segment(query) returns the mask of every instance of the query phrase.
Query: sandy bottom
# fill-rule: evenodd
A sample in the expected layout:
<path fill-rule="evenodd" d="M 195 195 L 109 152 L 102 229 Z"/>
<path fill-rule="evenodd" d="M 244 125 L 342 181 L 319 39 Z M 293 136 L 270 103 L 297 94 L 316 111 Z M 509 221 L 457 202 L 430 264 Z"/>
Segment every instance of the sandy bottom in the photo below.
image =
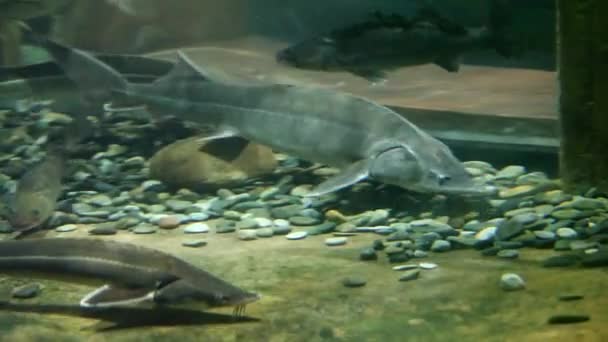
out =
<path fill-rule="evenodd" d="M 378 261 L 364 262 L 358 260 L 359 250 L 373 241 L 378 236 L 366 235 L 351 237 L 346 246 L 328 247 L 323 244 L 326 236 L 315 236 L 299 241 L 288 241 L 283 237 L 244 242 L 237 240 L 236 234 L 218 235 L 214 233 L 184 236 L 180 231 L 163 231 L 152 235 L 135 235 L 124 232 L 103 238 L 135 243 L 170 252 L 246 289 L 260 293 L 263 299 L 247 306 L 247 315 L 258 321 L 234 322 L 225 317 L 198 311 L 176 311 L 164 313 L 142 311 L 90 314 L 86 318 L 71 306 L 94 287 L 43 279 L 44 290 L 37 298 L 26 300 L 11 300 L 11 306 L 0 305 L 0 341 L 162 341 L 166 340 L 195 341 L 602 341 L 608 340 L 608 299 L 605 294 L 608 283 L 605 269 L 547 269 L 539 267 L 539 261 L 555 252 L 548 250 L 523 249 L 519 259 L 512 261 L 480 256 L 476 251 L 455 251 L 431 255 L 425 260 L 440 264 L 437 269 L 422 272 L 418 281 L 398 282 L 399 272 L 394 271 L 383 255 Z M 518 272 L 528 283 L 524 291 L 506 293 L 499 288 L 498 281 L 503 272 Z M 590 322 L 558 326 L 545 323 L 552 314 L 590 314 Z M 367 285 L 360 288 L 345 288 L 341 282 L 345 276 L 358 275 L 367 279 Z M 32 279 L 0 277 L 0 285 L 4 292 L 13 285 L 28 282 Z M 197 248 L 181 247 L 181 241 L 200 237 L 208 241 L 208 246 Z M 557 297 L 563 294 L 584 294 L 583 301 L 559 302 Z M 82 229 L 62 236 L 86 236 L 86 229 Z M 231 309 L 215 309 L 213 313 L 230 314 Z"/>

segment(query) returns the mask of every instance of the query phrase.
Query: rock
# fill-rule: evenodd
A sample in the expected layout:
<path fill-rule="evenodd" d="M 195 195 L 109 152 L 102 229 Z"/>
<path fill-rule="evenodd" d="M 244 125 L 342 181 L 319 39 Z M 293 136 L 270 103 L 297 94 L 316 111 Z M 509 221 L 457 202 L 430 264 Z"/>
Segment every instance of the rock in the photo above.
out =
<path fill-rule="evenodd" d="M 431 270 L 437 268 L 438 266 L 437 264 L 428 262 L 422 262 L 418 264 L 419 267 L 424 270 Z"/>
<path fill-rule="evenodd" d="M 117 231 L 115 227 L 115 224 L 111 222 L 107 223 L 103 223 L 98 225 L 89 231 L 89 234 L 94 235 L 113 235 L 117 233 Z"/>
<path fill-rule="evenodd" d="M 293 232 L 286 235 L 286 239 L 291 240 L 298 240 L 306 238 L 308 235 L 308 233 L 304 231 L 296 231 L 298 232 Z"/>
<path fill-rule="evenodd" d="M 133 228 L 132 231 L 135 234 L 139 234 L 143 235 L 148 234 L 153 234 L 157 232 L 157 228 L 153 226 L 146 224 L 142 224 L 144 225 L 139 225 Z"/>
<path fill-rule="evenodd" d="M 521 185 L 511 188 L 507 188 L 499 191 L 499 197 L 505 199 L 528 196 L 537 192 L 537 187 L 533 185 Z"/>
<path fill-rule="evenodd" d="M 589 253 L 584 254 L 581 260 L 582 265 L 588 267 L 608 266 L 608 248 L 603 248 L 593 253 Z"/>
<path fill-rule="evenodd" d="M 550 231 L 547 231 L 541 230 L 539 231 L 535 231 L 533 232 L 535 236 L 539 239 L 546 240 L 555 240 L 556 236 L 556 234 Z"/>
<path fill-rule="evenodd" d="M 159 219 L 156 223 L 160 228 L 165 229 L 172 229 L 176 228 L 180 225 L 181 221 L 179 217 L 175 215 L 168 215 Z"/>
<path fill-rule="evenodd" d="M 562 228 L 557 229 L 556 234 L 559 238 L 564 239 L 570 239 L 568 240 L 575 239 L 578 235 L 578 234 L 574 229 L 566 227 L 562 227 Z"/>
<path fill-rule="evenodd" d="M 35 297 L 41 292 L 42 288 L 41 284 L 37 283 L 30 283 L 14 288 L 12 291 L 12 297 L 14 298 L 23 299 L 27 299 Z"/>
<path fill-rule="evenodd" d="M 85 203 L 89 204 L 94 206 L 101 207 L 111 206 L 113 203 L 112 199 L 106 195 L 102 194 L 98 194 L 85 200 Z"/>
<path fill-rule="evenodd" d="M 569 200 L 573 197 L 572 196 L 563 192 L 562 190 L 553 190 L 548 192 L 539 193 L 534 196 L 534 201 L 538 203 L 547 203 L 551 204 L 556 205 Z"/>
<path fill-rule="evenodd" d="M 481 229 L 475 236 L 474 236 L 476 240 L 483 241 L 492 241 L 496 235 L 497 227 L 493 226 L 492 226 Z"/>
<path fill-rule="evenodd" d="M 91 205 L 84 203 L 74 203 L 72 206 L 72 211 L 79 216 L 90 217 L 105 218 L 111 213 L 105 210 L 98 210 L 91 206 Z"/>
<path fill-rule="evenodd" d="M 245 219 L 241 221 L 236 223 L 236 228 L 239 229 L 255 229 L 259 227 L 257 221 L 253 219 Z"/>
<path fill-rule="evenodd" d="M 500 286 L 503 290 L 508 291 L 514 291 L 521 290 L 525 288 L 525 281 L 518 275 L 514 273 L 506 273 L 501 276 L 500 281 Z"/>
<path fill-rule="evenodd" d="M 519 251 L 514 249 L 503 249 L 498 252 L 496 256 L 500 258 L 509 259 L 513 259 L 518 258 L 519 254 Z"/>
<path fill-rule="evenodd" d="M 318 218 L 309 217 L 303 216 L 294 216 L 289 218 L 289 222 L 294 225 L 301 226 L 309 226 L 318 224 L 322 221 Z"/>
<path fill-rule="evenodd" d="M 577 219 L 583 216 L 583 212 L 579 210 L 575 209 L 557 209 L 550 214 L 550 215 L 555 218 L 559 220 Z"/>
<path fill-rule="evenodd" d="M 371 247 L 367 247 L 367 248 L 362 249 L 359 255 L 360 260 L 365 261 L 373 261 L 378 259 L 378 257 L 375 249 Z"/>
<path fill-rule="evenodd" d="M 357 287 L 361 287 L 366 285 L 366 279 L 360 276 L 351 276 L 344 278 L 342 281 L 343 286 L 352 288 Z"/>
<path fill-rule="evenodd" d="M 547 258 L 542 263 L 542 267 L 568 267 L 577 265 L 580 261 L 580 256 L 573 254 L 562 254 L 564 255 L 559 255 Z"/>
<path fill-rule="evenodd" d="M 190 247 L 194 248 L 206 246 L 207 245 L 207 241 L 198 239 L 196 240 L 186 240 L 182 242 L 182 246 L 186 247 Z"/>
<path fill-rule="evenodd" d="M 191 221 L 205 221 L 209 219 L 209 214 L 202 212 L 195 212 L 188 214 L 188 219 Z"/>
<path fill-rule="evenodd" d="M 227 233 L 231 233 L 236 231 L 236 228 L 234 223 L 230 221 L 224 221 L 217 224 L 216 225 L 216 233 L 220 234 Z"/>
<path fill-rule="evenodd" d="M 257 238 L 256 230 L 252 229 L 240 229 L 239 231 L 238 229 L 237 235 L 238 239 L 246 241 L 258 239 Z"/>
<path fill-rule="evenodd" d="M 58 232 L 69 232 L 73 231 L 77 229 L 77 226 L 73 224 L 67 224 L 55 228 L 55 231 Z"/>
<path fill-rule="evenodd" d="M 299 214 L 300 211 L 304 209 L 305 208 L 298 204 L 292 204 L 290 205 L 289 205 L 278 207 L 271 209 L 271 214 L 273 218 L 278 219 L 289 219 Z"/>
<path fill-rule="evenodd" d="M 193 234 L 206 233 L 209 231 L 209 227 L 207 224 L 199 222 L 198 222 L 187 225 L 184 229 L 184 233 L 189 234 Z"/>
<path fill-rule="evenodd" d="M 278 165 L 271 148 L 251 142 L 245 142 L 245 147 L 241 139 L 225 139 L 220 142 L 216 141 L 200 146 L 199 137 L 192 137 L 174 143 L 163 148 L 150 159 L 150 176 L 174 187 L 196 188 L 202 186 L 218 187 L 243 183 L 248 179 L 271 173 Z M 206 146 L 209 151 L 205 150 Z"/>
<path fill-rule="evenodd" d="M 273 226 L 273 221 L 270 219 L 262 217 L 257 217 L 253 219 L 257 224 L 258 227 L 263 228 L 269 227 Z"/>
<path fill-rule="evenodd" d="M 420 270 L 416 269 L 412 269 L 404 272 L 403 273 L 399 278 L 399 281 L 409 281 L 413 280 L 418 279 L 420 272 Z"/>
<path fill-rule="evenodd" d="M 512 219 L 504 221 L 497 226 L 496 237 L 497 240 L 508 240 L 524 232 L 525 228 L 522 223 Z"/>
<path fill-rule="evenodd" d="M 338 223 L 343 223 L 348 221 L 348 217 L 341 213 L 337 210 L 328 210 L 325 214 L 325 218 L 330 221 L 332 221 Z"/>
<path fill-rule="evenodd" d="M 548 320 L 548 324 L 568 324 L 585 322 L 590 320 L 590 316 L 582 314 L 559 314 L 561 315 L 557 315 L 551 316 Z"/>
<path fill-rule="evenodd" d="M 410 224 L 413 230 L 418 233 L 423 233 L 434 232 L 444 237 L 452 235 L 456 235 L 458 234 L 456 230 L 447 224 L 431 219 L 423 219 L 421 220 L 417 220 L 410 222 Z"/>
<path fill-rule="evenodd" d="M 272 228 L 267 227 L 265 228 L 261 228 L 256 230 L 256 236 L 262 238 L 269 238 L 273 236 L 274 234 L 274 232 Z"/>
<path fill-rule="evenodd" d="M 141 185 L 141 187 L 142 191 L 147 192 L 147 191 L 151 192 L 155 192 L 157 193 L 161 192 L 165 190 L 165 188 L 164 184 L 157 180 L 145 180 Z"/>
<path fill-rule="evenodd" d="M 325 240 L 325 244 L 328 246 L 338 246 L 345 245 L 347 242 L 348 241 L 346 237 L 331 237 L 333 238 L 328 238 Z"/>
<path fill-rule="evenodd" d="M 495 177 L 497 180 L 500 179 L 514 179 L 523 175 L 527 172 L 526 171 L 525 167 L 517 165 L 510 165 L 505 167 L 497 172 Z"/>
<path fill-rule="evenodd" d="M 391 268 L 395 271 L 403 271 L 408 270 L 417 269 L 420 267 L 416 264 L 408 264 L 404 265 L 400 265 L 394 266 Z"/>
<path fill-rule="evenodd" d="M 307 231 L 308 235 L 315 235 L 326 234 L 332 232 L 336 228 L 336 224 L 335 223 L 330 221 L 326 221 L 318 225 L 309 227 Z"/>
<path fill-rule="evenodd" d="M 449 241 L 443 240 L 436 240 L 432 243 L 431 247 L 431 251 L 436 252 L 443 252 L 448 251 L 451 249 L 451 245 Z"/>

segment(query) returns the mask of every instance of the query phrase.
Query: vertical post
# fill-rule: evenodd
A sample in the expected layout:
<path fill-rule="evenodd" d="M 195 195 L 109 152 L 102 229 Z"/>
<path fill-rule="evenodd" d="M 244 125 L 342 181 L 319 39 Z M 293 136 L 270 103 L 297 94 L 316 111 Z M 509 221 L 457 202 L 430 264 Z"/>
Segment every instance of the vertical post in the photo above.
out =
<path fill-rule="evenodd" d="M 608 15 L 608 0 L 558 0 L 558 44 L 559 102 L 561 140 L 560 163 L 560 172 L 566 191 L 579 192 L 594 186 L 603 192 L 608 194 L 608 26 L 606 22 Z"/>

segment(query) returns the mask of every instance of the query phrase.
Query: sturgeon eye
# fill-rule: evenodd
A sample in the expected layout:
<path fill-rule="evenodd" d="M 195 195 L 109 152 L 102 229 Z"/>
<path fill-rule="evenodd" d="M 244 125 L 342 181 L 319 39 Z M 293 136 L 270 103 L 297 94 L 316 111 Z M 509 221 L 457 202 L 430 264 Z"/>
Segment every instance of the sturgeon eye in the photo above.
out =
<path fill-rule="evenodd" d="M 442 175 L 438 175 L 438 182 L 440 186 L 443 185 L 451 179 L 451 177 L 450 176 Z"/>

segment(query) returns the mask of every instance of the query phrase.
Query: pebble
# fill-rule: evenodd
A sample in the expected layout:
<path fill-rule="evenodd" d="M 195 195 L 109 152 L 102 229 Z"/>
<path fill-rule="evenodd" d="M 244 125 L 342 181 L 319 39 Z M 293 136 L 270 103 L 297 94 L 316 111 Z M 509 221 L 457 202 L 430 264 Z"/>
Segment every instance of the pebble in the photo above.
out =
<path fill-rule="evenodd" d="M 190 213 L 188 216 L 189 220 L 194 221 L 204 221 L 209 219 L 209 214 L 202 212 L 193 212 L 195 213 Z"/>
<path fill-rule="evenodd" d="M 436 252 L 443 252 L 448 251 L 451 249 L 451 245 L 449 241 L 443 240 L 436 240 L 432 243 L 431 247 L 431 251 Z"/>
<path fill-rule="evenodd" d="M 88 231 L 90 235 L 113 235 L 117 233 L 114 223 L 105 223 L 99 225 Z"/>
<path fill-rule="evenodd" d="M 273 236 L 274 234 L 274 232 L 272 228 L 268 227 L 264 228 L 262 228 L 255 230 L 256 234 L 257 237 L 264 238 L 269 238 Z"/>
<path fill-rule="evenodd" d="M 526 196 L 533 194 L 536 190 L 536 186 L 530 185 L 521 185 L 511 188 L 504 189 L 499 191 L 498 195 L 500 198 L 507 199 Z"/>
<path fill-rule="evenodd" d="M 165 229 L 172 229 L 176 228 L 180 225 L 181 221 L 180 218 L 174 215 L 168 215 L 160 218 L 156 223 L 160 228 Z"/>
<path fill-rule="evenodd" d="M 286 239 L 291 240 L 298 240 L 306 238 L 308 235 L 309 234 L 305 231 L 296 231 L 298 232 L 293 232 L 286 235 Z"/>
<path fill-rule="evenodd" d="M 159 192 L 164 191 L 165 187 L 162 182 L 161 182 L 157 180 L 145 180 L 141 185 L 142 190 L 144 191 Z"/>
<path fill-rule="evenodd" d="M 237 235 L 238 239 L 245 241 L 248 241 L 257 239 L 257 237 L 256 230 L 252 229 L 240 229 L 239 231 L 238 229 Z"/>
<path fill-rule="evenodd" d="M 363 249 L 362 249 L 359 256 L 360 260 L 365 261 L 370 261 L 377 260 L 378 258 L 377 254 L 375 249 L 371 247 L 367 247 Z"/>
<path fill-rule="evenodd" d="M 207 245 L 207 241 L 198 239 L 196 240 L 186 240 L 182 242 L 182 246 L 187 247 L 191 247 L 193 248 L 205 246 Z"/>
<path fill-rule="evenodd" d="M 157 229 L 156 227 L 146 224 L 142 224 L 144 225 L 139 225 L 134 227 L 132 231 L 135 234 L 140 234 L 144 235 L 145 234 L 151 234 L 156 233 Z"/>
<path fill-rule="evenodd" d="M 395 271 L 401 271 L 408 270 L 417 269 L 420 267 L 416 264 L 408 264 L 404 265 L 400 265 L 394 266 L 391 268 Z"/>
<path fill-rule="evenodd" d="M 563 239 L 574 239 L 576 238 L 578 234 L 577 233 L 574 229 L 567 227 L 564 227 L 557 229 L 556 233 L 558 237 L 562 238 Z"/>
<path fill-rule="evenodd" d="M 509 259 L 514 259 L 519 257 L 519 251 L 515 249 L 503 249 L 498 252 L 496 256 L 500 258 Z"/>
<path fill-rule="evenodd" d="M 77 229 L 77 226 L 73 224 L 67 224 L 55 228 L 55 231 L 58 232 L 69 232 L 73 231 Z"/>
<path fill-rule="evenodd" d="M 481 241 L 489 241 L 493 240 L 496 234 L 497 228 L 496 226 L 492 226 L 484 228 L 475 234 L 475 239 Z"/>
<path fill-rule="evenodd" d="M 572 301 L 581 300 L 585 297 L 583 295 L 575 294 L 566 294 L 558 296 L 558 299 L 561 301 Z"/>
<path fill-rule="evenodd" d="M 198 222 L 187 225 L 184 229 L 184 233 L 189 234 L 194 234 L 205 233 L 209 232 L 209 227 L 208 225 L 204 223 L 203 223 Z"/>
<path fill-rule="evenodd" d="M 416 269 L 411 269 L 413 270 L 408 270 L 404 272 L 403 273 L 399 278 L 399 281 L 409 281 L 414 280 L 419 278 L 420 270 Z"/>
<path fill-rule="evenodd" d="M 553 240 L 556 238 L 556 234 L 554 232 L 541 230 L 542 231 L 534 231 L 534 235 L 538 238 L 544 240 Z"/>
<path fill-rule="evenodd" d="M 437 264 L 428 262 L 423 262 L 418 264 L 418 266 L 422 269 L 427 270 L 431 270 L 437 268 L 438 266 Z"/>
<path fill-rule="evenodd" d="M 230 221 L 225 221 L 216 224 L 215 229 L 216 233 L 222 234 L 225 233 L 231 233 L 236 231 L 236 228 L 234 224 Z"/>
<path fill-rule="evenodd" d="M 189 201 L 181 200 L 171 199 L 167 201 L 166 200 L 165 204 L 167 207 L 173 211 L 178 212 L 183 212 L 192 207 L 193 203 Z"/>
<path fill-rule="evenodd" d="M 500 286 L 503 290 L 508 291 L 512 291 L 521 290 L 525 288 L 525 282 L 522 277 L 514 273 L 506 273 L 501 276 L 500 281 Z"/>
<path fill-rule="evenodd" d="M 112 205 L 112 199 L 106 195 L 101 194 L 88 198 L 85 202 L 88 204 L 93 205 L 99 207 L 103 207 Z"/>
<path fill-rule="evenodd" d="M 331 237 L 333 238 L 328 238 L 325 240 L 325 244 L 328 246 L 338 246 L 345 245 L 347 242 L 348 241 L 346 237 Z"/>
<path fill-rule="evenodd" d="M 319 218 L 303 216 L 294 216 L 289 218 L 289 222 L 294 225 L 301 226 L 308 226 L 315 225 L 321 223 L 321 221 Z"/>
<path fill-rule="evenodd" d="M 257 226 L 261 228 L 270 227 L 273 225 L 273 221 L 270 219 L 262 217 L 257 217 L 253 219 L 257 224 Z"/>
<path fill-rule="evenodd" d="M 576 209 L 557 209 L 551 213 L 551 216 L 557 219 L 561 220 L 574 219 L 582 217 L 583 215 L 581 211 Z"/>
<path fill-rule="evenodd" d="M 20 299 L 27 299 L 35 297 L 40 293 L 42 289 L 42 285 L 38 283 L 30 283 L 14 288 L 12 291 L 12 297 Z"/>
<path fill-rule="evenodd" d="M 358 276 L 349 276 L 345 278 L 342 281 L 343 286 L 352 288 L 365 286 L 367 281 L 364 277 Z"/>
<path fill-rule="evenodd" d="M 497 172 L 495 178 L 498 179 L 514 179 L 523 175 L 527 172 L 526 171 L 525 167 L 517 165 L 510 165 L 505 167 Z"/>

